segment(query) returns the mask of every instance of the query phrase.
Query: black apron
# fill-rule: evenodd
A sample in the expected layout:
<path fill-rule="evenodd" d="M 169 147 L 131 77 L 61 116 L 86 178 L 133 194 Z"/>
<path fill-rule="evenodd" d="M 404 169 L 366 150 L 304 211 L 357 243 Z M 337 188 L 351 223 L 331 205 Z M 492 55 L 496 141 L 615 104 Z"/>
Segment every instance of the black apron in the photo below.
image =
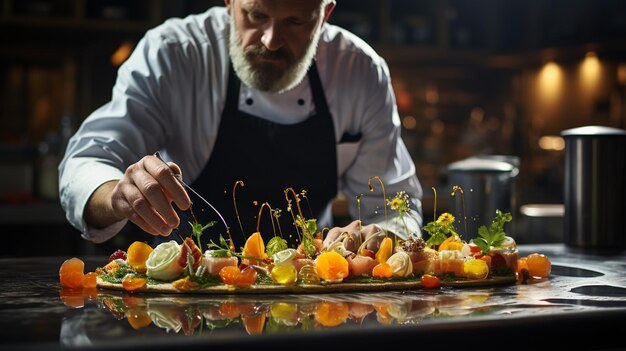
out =
<path fill-rule="evenodd" d="M 308 72 L 309 80 L 316 112 L 304 121 L 289 125 L 278 124 L 238 110 L 240 82 L 234 71 L 230 68 L 226 102 L 213 151 L 201 174 L 190 185 L 218 210 L 228 225 L 236 250 L 240 249 L 251 234 L 257 231 L 257 217 L 262 204 L 267 202 L 272 209 L 281 209 L 280 224 L 273 226 L 269 209 L 265 206 L 261 215 L 260 230 L 266 243 L 276 234 L 286 239 L 291 247 L 296 247 L 299 242 L 292 215 L 287 209 L 288 202 L 285 197 L 285 189 L 292 188 L 298 195 L 303 189 L 307 198 L 301 197 L 300 205 L 304 219 L 319 218 L 337 194 L 337 165 L 336 144 L 334 127 L 317 69 L 314 62 Z M 226 229 L 217 214 L 190 194 L 193 202 L 193 212 L 199 222 L 218 221 L 202 238 L 203 245 L 212 240 L 217 241 L 219 233 L 228 239 Z M 242 233 L 233 202 L 233 189 L 237 181 L 242 181 L 244 185 L 237 185 L 235 192 L 236 207 L 243 229 Z M 294 215 L 299 214 L 293 193 L 288 193 Z M 188 225 L 181 217 L 181 226 Z"/>

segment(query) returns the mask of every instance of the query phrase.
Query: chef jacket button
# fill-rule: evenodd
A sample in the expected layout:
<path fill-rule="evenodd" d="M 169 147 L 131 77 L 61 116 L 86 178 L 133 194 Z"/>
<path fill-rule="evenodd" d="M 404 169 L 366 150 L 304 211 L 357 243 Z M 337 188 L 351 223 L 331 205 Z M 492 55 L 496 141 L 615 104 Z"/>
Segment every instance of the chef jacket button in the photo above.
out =
<path fill-rule="evenodd" d="M 298 105 L 302 106 L 302 104 L 303 106 L 305 102 L 304 99 L 298 99 L 297 101 Z"/>
<path fill-rule="evenodd" d="M 253 103 L 253 99 L 251 98 L 247 98 L 245 101 L 247 105 L 252 105 Z"/>

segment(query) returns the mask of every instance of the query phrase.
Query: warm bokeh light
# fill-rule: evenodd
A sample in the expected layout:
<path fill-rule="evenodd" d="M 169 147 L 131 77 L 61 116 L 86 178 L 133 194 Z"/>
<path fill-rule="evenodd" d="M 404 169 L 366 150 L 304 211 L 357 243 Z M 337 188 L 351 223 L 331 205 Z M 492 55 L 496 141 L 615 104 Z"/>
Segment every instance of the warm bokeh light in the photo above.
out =
<path fill-rule="evenodd" d="M 544 65 L 539 73 L 537 83 L 538 81 L 538 88 L 539 98 L 546 103 L 552 103 L 556 101 L 561 93 L 564 82 L 564 74 L 562 68 L 552 60 Z"/>
<path fill-rule="evenodd" d="M 417 122 L 416 118 L 414 116 L 408 115 L 410 116 L 405 116 L 402 120 L 403 127 L 408 130 L 412 130 L 416 128 Z"/>
<path fill-rule="evenodd" d="M 596 91 L 599 87 L 601 79 L 601 71 L 602 67 L 600 62 L 595 52 L 588 52 L 585 57 L 580 66 L 580 82 L 582 90 L 585 95 L 589 95 Z"/>
<path fill-rule="evenodd" d="M 620 63 L 617 69 L 617 78 L 620 85 L 626 85 L 626 63 Z"/>
<path fill-rule="evenodd" d="M 431 124 L 431 130 L 432 134 L 437 135 L 441 135 L 443 134 L 445 130 L 445 126 L 444 122 L 438 119 L 435 119 Z"/>
<path fill-rule="evenodd" d="M 110 61 L 111 59 L 111 64 L 117 67 L 121 65 L 130 55 L 131 54 L 134 47 L 134 43 L 130 41 L 124 41 L 112 55 Z"/>
<path fill-rule="evenodd" d="M 425 97 L 426 102 L 430 104 L 437 104 L 439 101 L 439 94 L 438 90 L 436 86 L 431 85 L 426 88 Z"/>
<path fill-rule="evenodd" d="M 565 146 L 565 142 L 563 138 L 559 136 L 548 135 L 540 137 L 538 143 L 539 147 L 543 150 L 560 151 L 564 150 Z"/>

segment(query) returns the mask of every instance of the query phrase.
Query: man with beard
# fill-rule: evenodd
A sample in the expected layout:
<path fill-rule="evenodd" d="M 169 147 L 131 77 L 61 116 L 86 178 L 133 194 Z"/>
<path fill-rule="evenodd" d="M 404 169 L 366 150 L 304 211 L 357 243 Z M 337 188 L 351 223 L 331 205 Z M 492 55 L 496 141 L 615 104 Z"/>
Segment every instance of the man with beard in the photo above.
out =
<path fill-rule="evenodd" d="M 130 221 L 150 235 L 168 237 L 175 228 L 187 231 L 190 212 L 199 223 L 218 222 L 209 232 L 230 233 L 236 247 L 241 247 L 246 237 L 259 229 L 266 239 L 280 234 L 294 246 L 298 244 L 298 231 L 294 226 L 295 218 L 316 219 L 319 228 L 333 226 L 331 204 L 340 192 L 347 197 L 351 215 L 366 224 L 387 226 L 401 237 L 420 236 L 422 191 L 412 161 L 400 136 L 400 124 L 387 65 L 366 43 L 351 33 L 327 22 L 336 4 L 333 0 L 225 0 L 225 7 L 214 7 L 203 13 L 169 20 L 148 32 L 119 70 L 111 101 L 92 113 L 72 138 L 60 166 L 60 186 L 61 202 L 71 223 L 82 232 L 83 238 L 99 243 L 111 239 Z M 409 195 L 412 221 L 401 221 L 387 212 L 384 195 L 388 198 L 402 190 Z M 174 170 L 218 211 L 213 211 L 187 191 L 172 174 Z M 153 156 L 157 150 L 168 163 Z"/>

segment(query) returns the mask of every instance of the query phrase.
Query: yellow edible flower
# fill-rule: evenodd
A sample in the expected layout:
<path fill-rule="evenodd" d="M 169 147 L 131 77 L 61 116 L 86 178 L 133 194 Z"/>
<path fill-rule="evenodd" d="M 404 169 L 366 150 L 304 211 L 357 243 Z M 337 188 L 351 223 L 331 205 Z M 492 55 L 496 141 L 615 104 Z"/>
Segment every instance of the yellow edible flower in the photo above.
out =
<path fill-rule="evenodd" d="M 391 210 L 397 210 L 402 203 L 402 199 L 401 201 L 400 199 L 396 197 L 390 200 L 392 201 L 389 202 Z"/>
<path fill-rule="evenodd" d="M 455 217 L 451 214 L 447 212 L 443 213 L 438 217 L 437 222 L 447 226 L 452 224 L 455 220 Z"/>

